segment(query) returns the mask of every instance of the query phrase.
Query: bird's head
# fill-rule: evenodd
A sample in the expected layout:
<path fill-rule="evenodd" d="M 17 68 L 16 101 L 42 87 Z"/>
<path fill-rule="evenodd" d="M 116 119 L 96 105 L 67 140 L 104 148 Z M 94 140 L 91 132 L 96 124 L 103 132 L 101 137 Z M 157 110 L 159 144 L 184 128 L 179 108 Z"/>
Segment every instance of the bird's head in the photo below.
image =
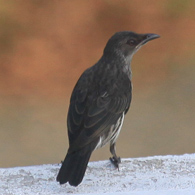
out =
<path fill-rule="evenodd" d="M 155 34 L 147 33 L 149 34 L 138 34 L 134 32 L 128 31 L 121 31 L 123 32 L 118 32 L 113 35 L 108 41 L 106 46 L 104 50 L 104 55 L 117 55 L 122 56 L 130 60 L 127 61 L 130 61 L 133 55 L 134 54 L 145 44 L 149 41 L 160 37 L 159 35 Z"/>

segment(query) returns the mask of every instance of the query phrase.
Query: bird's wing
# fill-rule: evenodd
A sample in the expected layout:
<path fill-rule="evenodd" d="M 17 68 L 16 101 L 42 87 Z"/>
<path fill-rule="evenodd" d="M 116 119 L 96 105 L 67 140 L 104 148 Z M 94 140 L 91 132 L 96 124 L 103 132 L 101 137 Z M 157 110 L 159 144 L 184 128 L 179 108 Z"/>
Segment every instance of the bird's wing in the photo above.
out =
<path fill-rule="evenodd" d="M 69 151 L 73 151 L 78 150 L 87 145 L 93 141 L 99 141 L 99 137 L 101 133 L 106 131 L 106 130 L 110 129 L 111 125 L 115 124 L 122 113 L 126 111 L 130 105 L 131 97 L 131 84 L 128 79 L 122 86 L 118 86 L 116 83 L 108 87 L 104 87 L 103 91 L 98 90 L 94 85 L 89 82 L 85 81 L 81 78 L 78 82 L 73 91 L 69 109 L 68 118 L 68 128 L 69 140 L 70 146 Z"/>

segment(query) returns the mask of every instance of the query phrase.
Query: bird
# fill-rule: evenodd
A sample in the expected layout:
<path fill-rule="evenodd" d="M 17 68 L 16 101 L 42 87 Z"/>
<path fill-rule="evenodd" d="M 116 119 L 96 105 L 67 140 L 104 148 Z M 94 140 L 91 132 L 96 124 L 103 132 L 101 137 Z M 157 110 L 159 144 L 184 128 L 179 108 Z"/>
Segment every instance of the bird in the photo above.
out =
<path fill-rule="evenodd" d="M 122 159 L 116 155 L 116 141 L 121 129 L 125 116 L 129 109 L 132 97 L 132 86 L 131 82 L 132 78 L 131 61 L 134 54 L 147 42 L 160 37 L 158 34 L 148 33 L 144 34 L 140 34 L 130 31 L 122 31 L 120 32 L 116 32 L 108 41 L 104 49 L 103 54 L 99 61 L 84 71 L 78 80 L 72 92 L 67 118 L 67 124 L 69 143 L 69 147 L 56 179 L 61 184 L 68 183 L 72 186 L 77 186 L 82 182 L 91 155 L 93 151 L 109 143 L 110 143 L 110 151 L 112 155 L 110 159 L 111 163 L 118 169 Z"/>

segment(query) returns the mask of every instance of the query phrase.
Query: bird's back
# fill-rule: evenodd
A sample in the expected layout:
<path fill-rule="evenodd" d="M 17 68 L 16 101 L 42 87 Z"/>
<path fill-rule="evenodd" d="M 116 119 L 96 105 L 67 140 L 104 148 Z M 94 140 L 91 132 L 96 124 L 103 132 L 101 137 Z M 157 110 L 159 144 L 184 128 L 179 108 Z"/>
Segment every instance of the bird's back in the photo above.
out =
<path fill-rule="evenodd" d="M 108 63 L 105 59 L 101 59 L 97 64 L 88 69 L 82 74 L 75 87 L 72 94 L 70 104 L 68 115 L 68 127 L 70 146 L 70 150 L 77 150 L 83 147 L 96 139 L 99 139 L 100 135 L 110 130 L 111 126 L 116 123 L 119 118 L 128 110 L 131 100 L 131 84 L 130 77 L 128 72 L 124 72 L 120 66 L 123 66 L 113 61 Z"/>

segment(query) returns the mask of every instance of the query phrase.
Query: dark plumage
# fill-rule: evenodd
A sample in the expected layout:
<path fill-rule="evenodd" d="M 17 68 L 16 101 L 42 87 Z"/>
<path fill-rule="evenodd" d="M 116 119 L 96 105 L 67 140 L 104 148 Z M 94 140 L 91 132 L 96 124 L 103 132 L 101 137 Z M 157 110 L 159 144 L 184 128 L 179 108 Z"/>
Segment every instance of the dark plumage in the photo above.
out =
<path fill-rule="evenodd" d="M 159 35 L 153 34 L 138 34 L 133 32 L 125 31 L 123 32 L 119 32 L 113 35 L 109 40 L 104 50 L 103 55 L 97 63 L 85 71 L 81 76 L 75 86 L 71 97 L 67 121 L 69 141 L 69 149 L 58 174 L 57 179 L 61 184 L 68 182 L 71 186 L 76 186 L 80 184 L 84 176 L 88 162 L 92 152 L 96 149 L 103 146 L 108 143 L 110 143 L 110 150 L 113 156 L 110 160 L 117 168 L 120 161 L 115 152 L 115 144 L 123 122 L 124 116 L 127 112 L 129 108 L 132 96 L 131 75 L 131 69 L 130 65 L 133 54 L 143 45 L 147 42 L 151 40 L 159 37 Z"/>

